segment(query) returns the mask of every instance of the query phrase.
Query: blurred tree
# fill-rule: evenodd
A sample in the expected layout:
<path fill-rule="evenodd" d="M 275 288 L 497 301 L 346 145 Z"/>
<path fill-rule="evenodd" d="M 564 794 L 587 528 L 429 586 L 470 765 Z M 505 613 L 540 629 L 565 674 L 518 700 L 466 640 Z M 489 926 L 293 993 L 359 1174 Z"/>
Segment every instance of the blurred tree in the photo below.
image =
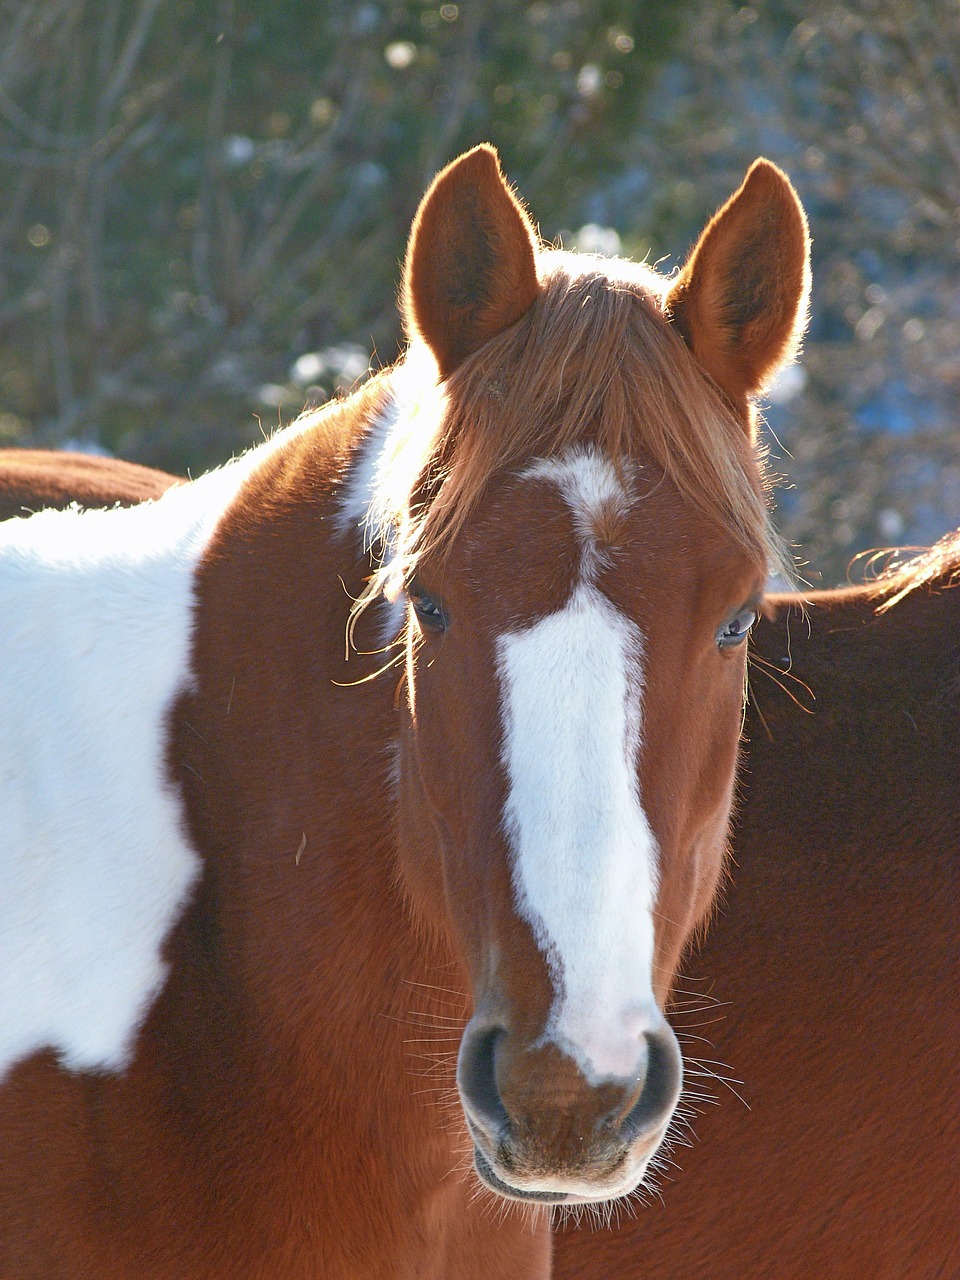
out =
<path fill-rule="evenodd" d="M 943 0 L 917 5 L 908 0 L 772 0 L 764 5 L 697 0 L 680 55 L 665 68 L 650 99 L 654 114 L 624 153 L 624 169 L 644 172 L 651 193 L 633 227 L 634 247 L 680 248 L 758 154 L 766 154 L 790 171 L 810 215 L 814 258 L 813 315 L 801 368 L 772 393 L 769 415 L 776 466 L 788 479 L 778 498 L 781 526 L 799 549 L 813 583 L 843 581 L 852 556 L 864 548 L 901 542 L 929 543 L 960 520 L 960 67 L 960 2 Z M 602 215 L 620 221 L 628 214 L 613 201 Z"/>
<path fill-rule="evenodd" d="M 545 230 L 581 222 L 591 189 L 617 169 L 624 140 L 636 130 L 654 70 L 676 41 L 685 6 L 670 0 L 567 0 L 554 4 L 490 0 L 382 2 L 266 0 L 0 0 L 0 412 L 0 442 L 56 445 L 70 439 L 176 469 L 219 461 L 254 436 L 253 408 L 272 423 L 362 374 L 372 346 L 382 361 L 393 359 L 399 337 L 393 300 L 406 230 L 422 189 L 442 163 L 477 140 L 492 139 L 534 210 L 554 220 Z"/>

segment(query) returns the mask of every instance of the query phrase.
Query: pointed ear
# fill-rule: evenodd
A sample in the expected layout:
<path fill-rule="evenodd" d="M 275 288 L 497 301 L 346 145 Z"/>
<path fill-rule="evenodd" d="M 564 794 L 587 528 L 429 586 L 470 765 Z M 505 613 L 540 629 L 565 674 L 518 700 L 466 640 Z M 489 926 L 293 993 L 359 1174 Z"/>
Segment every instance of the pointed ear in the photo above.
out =
<path fill-rule="evenodd" d="M 806 326 L 810 283 L 808 227 L 803 209 L 787 176 L 771 162 L 759 158 L 751 167 L 741 187 L 718 212 L 705 229 L 665 299 L 665 307 L 698 361 L 739 411 L 746 415 L 748 398 L 757 392 L 786 364 L 795 357 Z"/>
<path fill-rule="evenodd" d="M 482 144 L 455 160 L 438 175 L 423 198 L 412 227 L 404 269 L 403 308 L 408 337 L 418 333 L 433 350 L 443 378 L 450 374 L 469 354 L 520 318 L 540 292 L 536 267 L 536 233 L 526 213 L 511 192 L 501 172 L 496 150 Z"/>

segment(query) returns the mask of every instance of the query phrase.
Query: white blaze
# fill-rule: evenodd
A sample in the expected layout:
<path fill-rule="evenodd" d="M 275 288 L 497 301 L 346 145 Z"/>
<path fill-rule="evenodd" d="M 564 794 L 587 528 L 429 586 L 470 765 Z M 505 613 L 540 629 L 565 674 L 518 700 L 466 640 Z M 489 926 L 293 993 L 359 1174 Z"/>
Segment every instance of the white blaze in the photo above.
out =
<path fill-rule="evenodd" d="M 556 484 L 569 508 L 581 550 L 581 569 L 585 578 L 593 580 L 600 560 L 595 535 L 596 522 L 603 514 L 625 516 L 631 504 L 630 499 L 610 461 L 594 448 L 575 447 L 562 457 L 535 460 L 523 473 L 523 478 L 547 480 Z"/>
<path fill-rule="evenodd" d="M 591 1080 L 631 1075 L 643 1060 L 642 1032 L 660 1023 L 651 985 L 653 946 L 652 908 L 656 890 L 656 846 L 641 804 L 637 769 L 641 727 L 642 639 L 640 632 L 594 585 L 581 581 L 563 609 L 497 641 L 504 731 L 504 760 L 510 784 L 504 819 L 514 858 L 514 885 L 519 909 L 549 961 L 557 990 L 545 1035 L 571 1053 Z"/>

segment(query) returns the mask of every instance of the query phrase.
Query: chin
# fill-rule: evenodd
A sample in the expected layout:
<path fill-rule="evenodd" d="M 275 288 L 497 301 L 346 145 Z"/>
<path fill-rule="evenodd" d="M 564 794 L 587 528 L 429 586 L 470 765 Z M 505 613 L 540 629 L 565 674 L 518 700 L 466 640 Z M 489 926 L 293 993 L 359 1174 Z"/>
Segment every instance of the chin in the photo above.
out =
<path fill-rule="evenodd" d="M 496 1172 L 490 1161 L 476 1144 L 474 1150 L 474 1163 L 476 1171 L 483 1185 L 505 1199 L 519 1203 L 558 1206 L 566 1206 L 603 1203 L 629 1194 L 639 1186 L 646 1168 L 646 1160 L 626 1174 L 620 1169 L 618 1175 L 597 1183 L 578 1178 L 544 1177 L 544 1183 L 564 1183 L 566 1187 L 558 1186 L 516 1186 L 505 1180 Z"/>

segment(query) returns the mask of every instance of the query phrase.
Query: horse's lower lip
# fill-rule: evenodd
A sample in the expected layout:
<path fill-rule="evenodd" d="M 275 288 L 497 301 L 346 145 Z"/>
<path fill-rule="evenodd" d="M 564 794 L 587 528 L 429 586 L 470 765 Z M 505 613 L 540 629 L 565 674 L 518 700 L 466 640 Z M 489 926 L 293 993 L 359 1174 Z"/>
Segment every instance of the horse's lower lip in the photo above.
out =
<path fill-rule="evenodd" d="M 514 1187 L 497 1176 L 487 1158 L 475 1143 L 474 1150 L 475 1166 L 480 1177 L 485 1183 L 500 1194 L 511 1199 L 544 1204 L 563 1204 L 569 1197 L 563 1192 L 536 1192 Z"/>

